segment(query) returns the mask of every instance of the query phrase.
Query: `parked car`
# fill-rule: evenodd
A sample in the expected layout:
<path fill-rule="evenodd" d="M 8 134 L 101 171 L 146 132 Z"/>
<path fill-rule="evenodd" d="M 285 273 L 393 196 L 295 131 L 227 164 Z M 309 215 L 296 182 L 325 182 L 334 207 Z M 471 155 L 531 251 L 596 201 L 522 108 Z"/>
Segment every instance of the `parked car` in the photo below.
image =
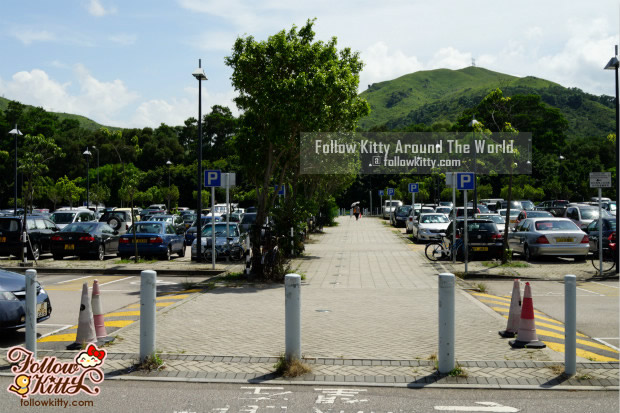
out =
<path fill-rule="evenodd" d="M 233 260 L 241 260 L 244 256 L 246 252 L 245 248 L 247 244 L 245 241 L 246 234 L 241 234 L 238 223 L 230 223 L 227 232 L 227 223 L 220 222 L 215 225 L 215 245 L 217 258 L 228 257 Z M 208 256 L 212 250 L 212 226 L 206 225 L 203 230 L 200 238 L 201 246 L 201 250 L 205 252 Z M 198 244 L 199 240 L 197 237 L 191 245 L 191 259 L 194 261 L 199 261 L 198 252 Z"/>
<path fill-rule="evenodd" d="M 508 202 L 505 200 L 500 201 L 496 202 L 495 211 L 498 212 L 503 209 L 507 209 Z M 516 201 L 512 200 L 510 204 L 510 209 L 512 210 L 516 210 L 520 211 L 524 208 L 523 207 L 520 201 Z"/>
<path fill-rule="evenodd" d="M 121 235 L 127 232 L 127 231 L 132 224 L 132 218 L 130 210 L 114 210 L 112 211 L 107 211 L 103 214 L 99 220 L 99 222 L 104 222 L 108 224 L 112 229 L 118 231 Z"/>
<path fill-rule="evenodd" d="M 475 215 L 475 218 L 480 219 L 485 219 L 493 221 L 498 227 L 498 228 L 502 233 L 504 229 L 505 220 L 502 216 L 496 213 L 481 213 Z"/>
<path fill-rule="evenodd" d="M 590 247 L 588 251 L 598 254 L 598 244 L 599 230 L 598 224 L 599 220 L 595 219 L 589 224 L 584 231 L 588 234 Z M 616 231 L 616 218 L 602 218 L 603 225 L 602 230 L 603 240 L 603 248 L 609 248 L 609 237 L 612 233 Z"/>
<path fill-rule="evenodd" d="M 0 329 L 6 331 L 14 330 L 25 327 L 26 301 L 26 279 L 24 275 L 0 269 Z M 37 322 L 41 322 L 50 318 L 52 311 L 52 307 L 51 302 L 47 293 L 37 280 L 36 287 L 36 302 Z"/>
<path fill-rule="evenodd" d="M 468 258 L 497 259 L 501 259 L 503 248 L 503 234 L 494 222 L 490 219 L 468 218 L 467 226 L 468 228 Z M 457 238 L 462 237 L 464 226 L 464 219 L 458 219 L 455 221 L 451 221 L 446 231 L 446 237 L 449 243 L 452 241 L 452 233 L 456 227 L 456 234 Z M 462 260 L 462 247 L 456 257 Z"/>
<path fill-rule="evenodd" d="M 66 210 L 60 211 L 56 211 L 50 215 L 50 220 L 55 223 L 57 227 L 61 230 L 68 225 L 75 222 L 85 222 L 96 221 L 96 216 L 94 212 L 87 209 L 76 209 L 68 211 Z"/>
<path fill-rule="evenodd" d="M 486 205 L 489 209 L 490 212 L 496 212 L 497 208 L 496 209 L 496 205 L 498 201 L 500 202 L 504 201 L 503 199 L 499 198 L 493 198 L 489 199 L 483 199 L 479 200 L 479 203 Z"/>
<path fill-rule="evenodd" d="M 526 261 L 530 261 L 535 257 L 545 256 L 572 257 L 577 261 L 581 261 L 586 259 L 589 248 L 589 236 L 568 218 L 527 218 L 520 222 L 517 226 L 514 231 L 509 234 L 508 241 L 509 246 L 513 251 L 523 255 Z"/>
<path fill-rule="evenodd" d="M 448 207 L 452 208 L 454 205 L 452 201 L 441 201 L 439 204 L 440 207 Z"/>
<path fill-rule="evenodd" d="M 480 203 L 476 205 L 479 212 L 480 213 L 491 213 L 491 212 L 486 204 L 482 204 Z M 471 208 L 473 208 L 473 203 L 468 203 L 468 209 Z"/>
<path fill-rule="evenodd" d="M 518 217 L 522 210 L 520 209 L 511 209 L 510 212 L 509 222 L 509 226 L 512 230 L 514 227 L 517 222 Z M 507 214 L 508 209 L 498 209 L 497 213 L 505 219 Z"/>
<path fill-rule="evenodd" d="M 184 214 L 180 216 L 182 217 L 186 230 L 189 229 L 196 220 L 197 218 L 197 214 L 193 213 L 187 213 L 189 214 Z"/>
<path fill-rule="evenodd" d="M 136 243 L 138 247 L 138 254 L 141 256 L 156 256 L 166 260 L 170 260 L 172 254 L 178 254 L 179 257 L 184 257 L 185 253 L 185 239 L 183 234 L 178 234 L 172 224 L 165 222 L 160 222 L 148 221 L 135 223 L 136 237 Z M 133 227 L 129 232 L 120 237 L 118 255 L 121 258 L 128 258 L 135 254 L 135 250 L 133 232 Z"/>
<path fill-rule="evenodd" d="M 544 201 L 538 204 L 535 209 L 540 210 L 544 210 L 550 212 L 555 217 L 563 217 L 567 206 L 570 202 L 567 200 L 547 200 L 549 201 Z"/>
<path fill-rule="evenodd" d="M 449 218 L 445 214 L 433 213 L 426 213 L 420 215 L 418 219 L 413 221 L 411 226 L 411 230 L 407 229 L 407 233 L 412 233 L 414 242 L 422 241 L 439 240 L 441 239 L 441 234 L 446 232 L 447 229 L 450 222 Z"/>
<path fill-rule="evenodd" d="M 526 210 L 522 210 L 518 215 L 516 221 L 516 222 L 512 227 L 511 229 L 514 229 L 518 223 L 527 218 L 536 218 L 553 217 L 553 216 L 550 212 L 546 211 Z"/>
<path fill-rule="evenodd" d="M 599 218 L 598 207 L 588 205 L 570 204 L 565 210 L 564 217 L 571 219 L 579 228 L 584 229 L 594 220 Z"/>
<path fill-rule="evenodd" d="M 477 214 L 481 213 L 480 209 L 476 209 L 475 213 L 473 207 L 468 207 L 467 210 L 467 216 L 472 218 Z M 457 207 L 456 210 L 456 218 L 463 217 L 464 215 L 464 208 L 462 207 Z"/>
<path fill-rule="evenodd" d="M 246 212 L 241 220 L 239 227 L 240 227 L 240 232 L 244 233 L 248 233 L 254 224 L 256 220 L 257 214 L 256 212 Z"/>
<path fill-rule="evenodd" d="M 390 219 L 390 216 L 396 208 L 401 206 L 404 204 L 400 201 L 394 200 L 390 201 L 389 199 L 385 201 L 384 202 L 382 214 L 382 215 L 384 219 Z"/>
<path fill-rule="evenodd" d="M 112 229 L 106 222 L 76 222 L 68 225 L 62 230 L 51 237 L 51 252 L 55 260 L 61 260 L 66 256 L 78 256 L 82 258 L 90 257 L 102 261 L 106 254 L 115 254 L 118 252 L 119 236 L 119 231 Z"/>
<path fill-rule="evenodd" d="M 197 233 L 196 220 L 195 220 L 192 225 L 186 230 L 185 235 L 185 241 L 186 245 L 191 245 L 195 238 Z M 208 224 L 210 224 L 212 219 L 212 215 L 201 215 L 201 228 Z M 221 221 L 221 215 L 215 215 L 215 221 L 216 223 Z M 197 215 L 196 218 L 197 220 Z"/>
<path fill-rule="evenodd" d="M 182 217 L 178 215 L 156 215 L 151 218 L 151 221 L 160 222 L 166 222 L 171 224 L 175 229 L 178 234 L 184 234 L 186 229 L 185 230 L 185 225 L 184 221 Z"/>
<path fill-rule="evenodd" d="M 27 215 L 26 225 L 29 241 L 27 244 L 27 255 L 29 259 L 39 259 L 40 255 L 50 252 L 50 239 L 53 234 L 59 231 L 58 227 L 50 220 L 41 216 L 35 215 Z M 23 217 L 17 216 L 5 216 L 0 218 L 0 256 L 19 256 L 22 248 L 21 238 Z"/>
<path fill-rule="evenodd" d="M 529 200 L 520 200 L 522 201 L 517 201 L 521 203 L 521 205 L 522 209 L 527 211 L 534 210 L 535 208 L 535 206 L 533 202 Z"/>
<path fill-rule="evenodd" d="M 436 208 L 435 212 L 438 213 L 444 214 L 449 217 L 452 213 L 453 208 L 450 206 L 440 206 Z"/>
<path fill-rule="evenodd" d="M 407 219 L 411 210 L 412 210 L 412 205 L 405 205 L 396 208 L 393 213 L 390 217 L 391 225 L 398 227 L 405 227 Z"/>

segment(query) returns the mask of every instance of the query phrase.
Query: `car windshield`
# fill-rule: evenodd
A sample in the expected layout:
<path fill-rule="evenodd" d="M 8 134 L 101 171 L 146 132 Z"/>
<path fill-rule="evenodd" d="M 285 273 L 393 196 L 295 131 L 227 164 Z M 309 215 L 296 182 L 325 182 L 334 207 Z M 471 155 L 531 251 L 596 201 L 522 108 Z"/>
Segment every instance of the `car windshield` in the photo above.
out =
<path fill-rule="evenodd" d="M 91 232 L 95 230 L 96 230 L 97 224 L 95 223 L 72 223 L 65 227 L 62 231 L 63 232 Z"/>
<path fill-rule="evenodd" d="M 449 214 L 451 212 L 451 208 L 449 207 L 441 207 L 437 208 L 436 212 L 445 214 Z"/>
<path fill-rule="evenodd" d="M 535 207 L 532 201 L 521 201 L 521 202 L 523 209 L 528 210 L 533 210 Z"/>
<path fill-rule="evenodd" d="M 420 220 L 420 223 L 446 223 L 450 222 L 446 216 L 444 215 L 423 215 Z"/>
<path fill-rule="evenodd" d="M 163 226 L 159 224 L 149 223 L 137 223 L 135 227 L 136 229 L 136 233 L 149 233 L 158 234 L 163 233 Z"/>
<path fill-rule="evenodd" d="M 236 225 L 230 225 L 229 230 L 229 235 L 227 235 L 226 224 L 216 224 L 215 227 L 215 233 L 216 237 L 222 237 L 226 236 L 235 237 L 239 236 L 238 229 Z M 203 229 L 202 234 L 204 236 L 212 236 L 212 226 L 207 226 Z"/>
<path fill-rule="evenodd" d="M 569 231 L 580 230 L 572 221 L 557 220 L 559 221 L 537 221 L 535 224 L 535 229 L 539 231 Z"/>
<path fill-rule="evenodd" d="M 256 220 L 256 214 L 245 214 L 242 219 L 241 222 L 241 224 L 253 224 Z"/>
<path fill-rule="evenodd" d="M 527 213 L 527 217 L 529 218 L 542 217 L 552 217 L 552 214 L 546 211 L 528 211 Z"/>
<path fill-rule="evenodd" d="M 497 232 L 497 229 L 494 223 L 488 222 L 475 222 L 471 223 L 468 223 L 468 232 L 476 232 L 474 231 L 483 232 Z"/>
<path fill-rule="evenodd" d="M 587 220 L 594 219 L 598 219 L 598 217 L 599 215 L 597 210 L 595 209 L 581 209 L 581 215 L 582 219 L 589 219 Z"/>
<path fill-rule="evenodd" d="M 497 224 L 497 223 L 501 224 L 505 223 L 505 219 L 500 216 L 496 214 L 490 214 L 488 215 L 478 215 L 477 217 L 479 218 L 492 220 L 493 222 Z"/>
<path fill-rule="evenodd" d="M 157 222 L 172 222 L 172 217 L 152 217 L 151 220 Z"/>
<path fill-rule="evenodd" d="M 75 212 L 59 212 L 57 213 L 53 213 L 50 217 L 50 218 L 54 223 L 59 224 L 65 224 L 72 223 L 73 219 L 76 214 Z"/>
<path fill-rule="evenodd" d="M 386 206 L 391 207 L 395 207 L 400 205 L 400 202 L 398 201 L 387 201 L 386 204 Z"/>
<path fill-rule="evenodd" d="M 520 210 L 516 210 L 512 209 L 510 211 L 510 216 L 513 217 L 517 217 L 521 211 Z M 505 210 L 500 210 L 499 212 L 501 216 L 505 217 L 507 212 L 507 209 L 503 209 Z"/>
<path fill-rule="evenodd" d="M 0 222 L 0 230 L 11 232 L 15 232 L 19 230 L 19 221 L 15 219 L 1 219 Z"/>
<path fill-rule="evenodd" d="M 395 214 L 398 216 L 408 216 L 411 209 L 411 206 L 402 206 L 397 209 Z"/>

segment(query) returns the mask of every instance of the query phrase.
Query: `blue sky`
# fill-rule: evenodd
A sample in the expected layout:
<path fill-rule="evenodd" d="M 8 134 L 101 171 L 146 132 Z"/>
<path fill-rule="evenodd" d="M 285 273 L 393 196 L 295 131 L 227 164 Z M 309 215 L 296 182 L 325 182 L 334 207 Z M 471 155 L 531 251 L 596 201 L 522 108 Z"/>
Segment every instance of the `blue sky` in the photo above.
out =
<path fill-rule="evenodd" d="M 324 40 L 336 35 L 340 47 L 350 47 L 360 52 L 366 65 L 361 75 L 360 92 L 371 83 L 390 79 L 419 70 L 442 68 L 459 69 L 470 65 L 473 56 L 478 66 L 518 76 L 532 75 L 597 94 L 614 94 L 613 74 L 601 69 L 612 55 L 619 36 L 619 5 L 617 0 L 599 0 L 595 6 L 586 2 L 537 1 L 525 0 L 510 4 L 496 0 L 384 1 L 315 0 L 311 1 L 175 0 L 60 0 L 0 1 L 0 96 L 53 110 L 80 114 L 107 125 L 129 127 L 158 126 L 161 122 L 176 126 L 197 113 L 197 82 L 191 75 L 201 57 L 209 80 L 203 84 L 203 113 L 213 104 L 228 105 L 236 113 L 232 99 L 235 95 L 224 60 L 237 36 L 250 35 L 260 39 L 315 17 L 317 37 Z"/>

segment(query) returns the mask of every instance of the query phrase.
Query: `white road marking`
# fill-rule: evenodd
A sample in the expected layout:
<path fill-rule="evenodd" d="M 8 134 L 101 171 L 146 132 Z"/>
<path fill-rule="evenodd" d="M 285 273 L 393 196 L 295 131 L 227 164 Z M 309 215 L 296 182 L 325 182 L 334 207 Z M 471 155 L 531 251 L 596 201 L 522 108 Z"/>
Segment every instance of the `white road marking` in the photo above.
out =
<path fill-rule="evenodd" d="M 434 406 L 435 410 L 445 411 L 468 412 L 481 412 L 504 413 L 515 413 L 521 410 L 512 407 L 506 406 L 493 402 L 476 402 L 474 403 L 479 404 L 483 406 Z"/>
<path fill-rule="evenodd" d="M 619 340 L 619 338 L 617 337 L 615 338 L 593 338 L 593 340 L 595 340 L 607 346 L 616 350 L 616 351 L 620 351 L 620 349 L 617 347 L 608 343 L 609 342 L 603 341 L 606 340 Z"/>
<path fill-rule="evenodd" d="M 65 283 L 74 281 L 86 278 L 93 277 L 92 275 L 88 275 L 90 276 L 85 276 L 68 280 L 63 281 L 55 283 L 53 284 L 63 284 Z"/>
<path fill-rule="evenodd" d="M 71 325 L 63 325 L 63 327 L 57 329 L 49 333 L 43 335 L 39 337 L 39 339 L 52 335 L 67 328 L 73 326 Z M 41 324 L 42 326 L 46 324 Z"/>
<path fill-rule="evenodd" d="M 99 284 L 100 287 L 106 285 L 114 283 L 125 280 L 133 278 L 135 278 L 135 276 L 129 276 L 124 278 L 111 281 L 105 283 Z"/>
<path fill-rule="evenodd" d="M 618 289 L 619 288 L 618 286 L 614 286 L 609 284 L 605 284 L 597 282 L 592 282 L 590 283 L 597 284 L 607 287 L 614 288 Z"/>

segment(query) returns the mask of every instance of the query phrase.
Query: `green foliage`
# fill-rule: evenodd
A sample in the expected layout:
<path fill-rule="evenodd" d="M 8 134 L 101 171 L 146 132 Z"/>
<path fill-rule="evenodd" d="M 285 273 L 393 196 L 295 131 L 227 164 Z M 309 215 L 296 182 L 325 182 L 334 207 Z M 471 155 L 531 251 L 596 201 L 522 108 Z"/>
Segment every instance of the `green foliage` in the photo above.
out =
<path fill-rule="evenodd" d="M 73 207 L 74 203 L 77 203 L 85 191 L 85 189 L 78 186 L 77 182 L 80 179 L 70 180 L 66 175 L 60 178 L 59 178 L 55 185 L 55 190 L 60 199 L 69 202 L 70 207 Z"/>

